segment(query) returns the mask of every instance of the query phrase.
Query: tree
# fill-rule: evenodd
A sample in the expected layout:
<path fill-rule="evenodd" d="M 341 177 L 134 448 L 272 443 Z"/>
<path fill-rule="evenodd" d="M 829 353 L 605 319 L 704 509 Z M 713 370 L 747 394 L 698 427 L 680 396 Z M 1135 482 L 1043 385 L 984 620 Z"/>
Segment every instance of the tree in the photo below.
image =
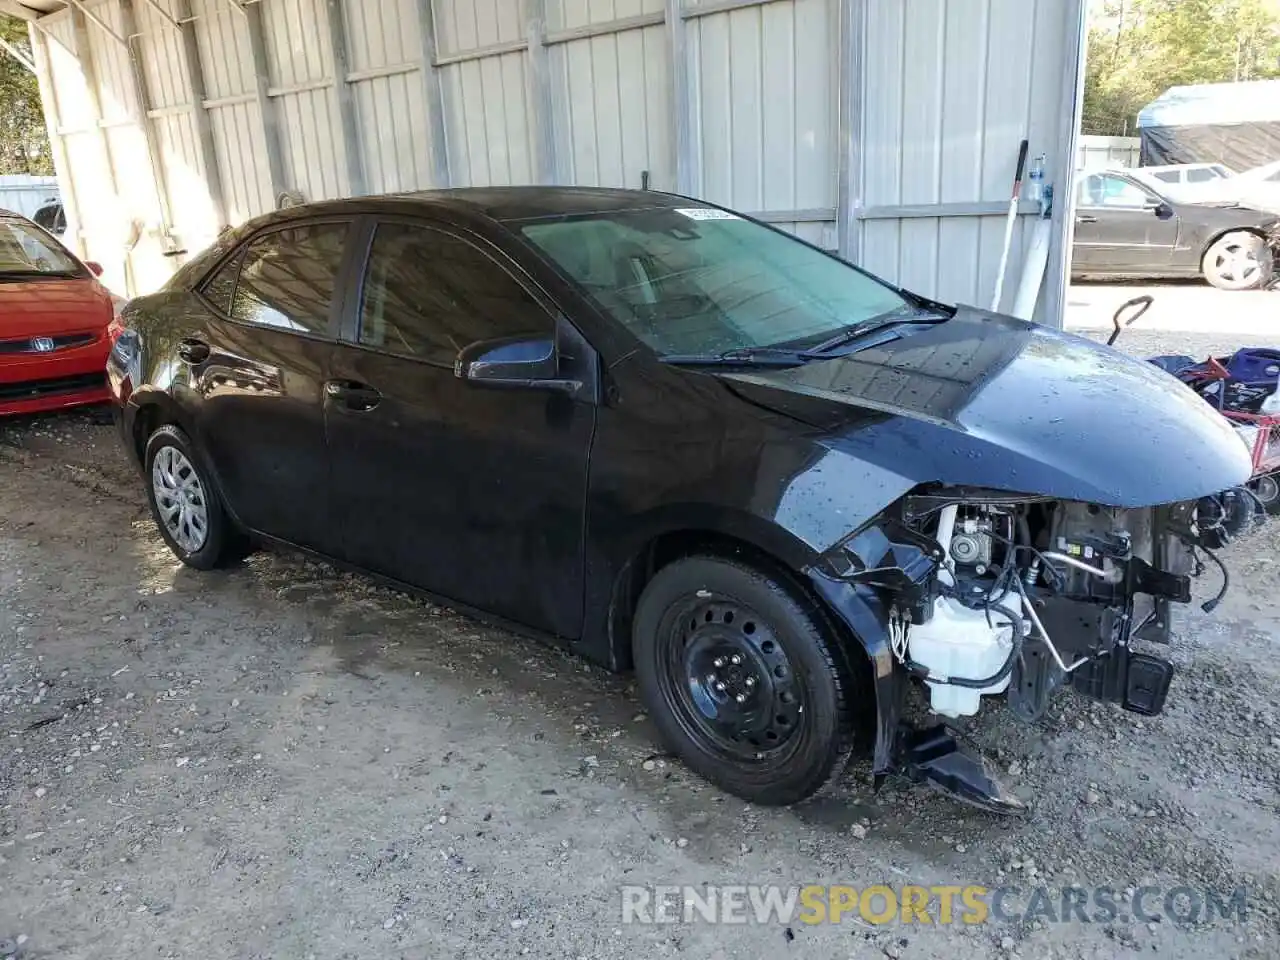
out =
<path fill-rule="evenodd" d="M 1135 131 L 1137 111 L 1173 85 L 1280 78 L 1280 0 L 1096 0 L 1091 9 L 1088 58 L 1086 66 L 1083 133 L 1128 136 Z"/>
<path fill-rule="evenodd" d="M 53 175 L 53 167 L 38 85 L 36 77 L 9 52 L 0 52 L 0 174 L 17 173 Z M 0 37 L 31 61 L 31 51 L 25 24 L 17 19 L 0 16 Z"/>

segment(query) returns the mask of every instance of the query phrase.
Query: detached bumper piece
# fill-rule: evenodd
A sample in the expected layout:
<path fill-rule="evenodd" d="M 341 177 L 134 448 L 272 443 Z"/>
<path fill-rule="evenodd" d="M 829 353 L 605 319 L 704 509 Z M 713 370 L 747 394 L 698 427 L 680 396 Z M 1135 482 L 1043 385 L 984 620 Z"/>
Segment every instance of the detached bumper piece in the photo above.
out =
<path fill-rule="evenodd" d="M 992 813 L 1003 814 L 1026 812 L 1025 804 L 1008 790 L 998 778 L 986 758 L 958 742 L 947 726 L 939 724 L 925 729 L 902 729 L 899 744 L 900 771 L 913 781 L 925 783 L 959 801 Z"/>
<path fill-rule="evenodd" d="M 1162 711 L 1175 670 L 1172 663 L 1162 658 L 1133 651 L 1127 647 L 1122 647 L 1083 665 L 1069 675 L 1069 684 L 1083 694 L 1102 700 L 1121 704 L 1124 709 L 1147 716 L 1157 715 Z"/>

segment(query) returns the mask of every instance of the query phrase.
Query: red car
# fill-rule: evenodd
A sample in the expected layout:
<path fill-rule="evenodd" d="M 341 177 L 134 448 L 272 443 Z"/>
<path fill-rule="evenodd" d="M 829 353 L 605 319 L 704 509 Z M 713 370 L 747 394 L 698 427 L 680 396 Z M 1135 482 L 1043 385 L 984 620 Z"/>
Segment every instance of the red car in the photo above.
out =
<path fill-rule="evenodd" d="M 97 264 L 81 262 L 48 233 L 20 215 L 0 210 L 0 415 L 23 414 L 110 401 L 104 369 L 112 341 L 110 328 L 116 315 L 112 294 L 96 279 L 102 270 Z"/>

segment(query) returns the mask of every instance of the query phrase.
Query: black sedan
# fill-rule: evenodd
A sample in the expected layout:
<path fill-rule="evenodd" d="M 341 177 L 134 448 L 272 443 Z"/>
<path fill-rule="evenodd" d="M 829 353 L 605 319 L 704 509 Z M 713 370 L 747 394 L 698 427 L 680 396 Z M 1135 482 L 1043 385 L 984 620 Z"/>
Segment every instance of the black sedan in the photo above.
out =
<path fill-rule="evenodd" d="M 1280 225 L 1280 218 L 1268 213 L 1228 203 L 1188 203 L 1173 200 L 1159 192 L 1159 182 L 1143 176 L 1140 170 L 1096 172 L 1083 177 L 1078 186 L 1072 266 L 1072 276 L 1084 279 L 1157 279 L 1201 276 L 1215 287 L 1228 290 L 1256 289 L 1267 283 L 1274 271 L 1276 253 L 1268 244 L 1266 236 Z"/>
<path fill-rule="evenodd" d="M 1249 456 L 1219 415 L 1167 374 L 1075 337 L 972 308 L 952 308 L 891 286 L 787 234 L 703 202 L 658 193 L 564 188 L 494 188 L 332 202 L 283 210 L 245 225 L 184 266 L 163 291 L 131 302 L 108 366 L 125 447 L 140 466 L 159 533 L 182 562 L 202 570 L 231 561 L 256 542 L 286 543 L 556 641 L 613 670 L 635 669 L 643 698 L 668 746 L 715 783 L 762 804 L 800 801 L 835 776 L 856 744 L 871 748 L 876 772 L 904 771 L 997 810 L 1017 803 L 941 726 L 905 731 L 898 717 L 913 685 L 943 718 L 973 715 L 986 695 L 1033 719 L 1062 685 L 1150 714 L 1161 710 L 1173 666 L 1129 647 L 1131 637 L 1164 638 L 1170 601 L 1188 600 L 1192 550 L 1201 546 L 1196 500 L 1249 478 Z"/>

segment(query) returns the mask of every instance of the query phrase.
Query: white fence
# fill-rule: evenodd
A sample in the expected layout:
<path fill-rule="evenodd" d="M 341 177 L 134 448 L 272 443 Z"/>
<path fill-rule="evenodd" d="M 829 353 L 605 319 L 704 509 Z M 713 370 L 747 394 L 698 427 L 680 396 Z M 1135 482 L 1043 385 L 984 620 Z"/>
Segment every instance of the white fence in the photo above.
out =
<path fill-rule="evenodd" d="M 1139 162 L 1140 140 L 1136 137 L 1089 136 L 1080 136 L 1077 152 L 1076 170 L 1081 171 L 1091 171 L 1108 168 L 1123 167 L 1137 167 Z"/>
<path fill-rule="evenodd" d="M 16 212 L 29 217 L 48 202 L 59 199 L 59 189 L 57 179 L 53 177 L 23 175 L 0 175 L 0 209 Z"/>

